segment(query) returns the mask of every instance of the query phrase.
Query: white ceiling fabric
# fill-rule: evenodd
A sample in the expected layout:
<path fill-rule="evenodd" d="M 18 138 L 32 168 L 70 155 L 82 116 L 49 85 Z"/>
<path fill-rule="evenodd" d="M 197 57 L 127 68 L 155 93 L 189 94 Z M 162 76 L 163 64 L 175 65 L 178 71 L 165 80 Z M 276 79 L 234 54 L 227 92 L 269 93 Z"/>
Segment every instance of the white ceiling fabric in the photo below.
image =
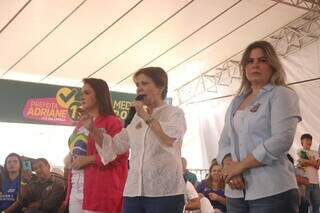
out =
<path fill-rule="evenodd" d="M 132 75 L 137 69 L 147 66 L 161 66 L 169 73 L 169 93 L 174 99 L 174 103 L 178 103 L 175 90 L 205 72 L 220 64 L 241 51 L 251 42 L 265 37 L 305 14 L 306 10 L 270 0 L 129 0 L 122 1 L 113 0 L 1 0 L 0 4 L 0 78 L 62 85 L 81 86 L 81 78 L 90 77 L 102 78 L 107 81 L 112 90 L 134 93 L 136 88 L 132 81 Z M 189 127 L 182 152 L 189 160 L 190 167 L 206 168 L 209 160 L 216 155 L 218 138 L 222 127 L 224 112 L 230 98 L 196 104 L 184 105 Z M 289 83 L 319 77 L 319 41 L 283 59 L 288 75 Z M 298 130 L 298 134 L 308 131 L 314 134 L 317 143 L 320 139 L 315 129 L 320 123 L 316 116 L 319 112 L 319 85 L 317 81 L 293 86 L 301 97 L 301 107 L 304 119 Z M 239 84 L 235 83 L 228 86 L 217 86 L 210 92 L 197 96 L 194 100 L 199 100 L 233 94 Z M 224 78 L 228 82 L 228 75 Z"/>

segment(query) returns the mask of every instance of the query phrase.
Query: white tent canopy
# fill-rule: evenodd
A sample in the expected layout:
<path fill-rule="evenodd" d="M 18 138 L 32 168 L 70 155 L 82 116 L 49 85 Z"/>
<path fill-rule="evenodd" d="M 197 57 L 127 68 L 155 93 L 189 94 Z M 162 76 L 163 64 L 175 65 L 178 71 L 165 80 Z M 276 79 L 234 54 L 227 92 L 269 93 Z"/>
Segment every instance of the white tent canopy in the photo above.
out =
<path fill-rule="evenodd" d="M 94 77 L 105 79 L 113 91 L 134 92 L 135 87 L 132 81 L 132 75 L 137 69 L 147 66 L 162 66 L 169 74 L 169 93 L 174 99 L 174 104 L 182 104 L 188 121 L 188 131 L 185 138 L 183 153 L 188 159 L 190 167 L 205 168 L 217 152 L 217 142 L 223 123 L 224 112 L 231 98 L 225 98 L 193 104 L 189 103 L 233 94 L 237 88 L 239 73 L 221 72 L 239 58 L 239 54 L 250 42 L 266 38 L 280 49 L 285 47 L 289 52 L 283 59 L 288 75 L 288 82 L 296 82 L 319 77 L 319 51 L 318 33 L 319 29 L 318 14 L 307 16 L 308 10 L 318 10 L 319 5 L 312 5 L 309 1 L 245 0 L 129 0 L 122 1 L 106 0 L 1 0 L 0 8 L 0 78 L 29 81 L 44 83 L 77 86 L 81 86 L 81 78 Z M 317 106 L 319 81 L 293 85 L 301 99 L 301 108 L 304 117 L 297 134 L 307 131 L 314 134 L 316 143 L 320 138 L 316 128 L 320 123 L 316 115 L 320 111 Z M 210 88 L 199 92 L 198 79 L 206 81 L 202 86 L 210 84 Z M 306 22 L 312 22 L 312 28 L 299 28 L 300 25 L 307 26 Z M 282 29 L 287 25 L 290 33 Z M 0 157 L 7 153 L 0 152 Z M 293 54 L 292 47 L 297 49 Z"/>

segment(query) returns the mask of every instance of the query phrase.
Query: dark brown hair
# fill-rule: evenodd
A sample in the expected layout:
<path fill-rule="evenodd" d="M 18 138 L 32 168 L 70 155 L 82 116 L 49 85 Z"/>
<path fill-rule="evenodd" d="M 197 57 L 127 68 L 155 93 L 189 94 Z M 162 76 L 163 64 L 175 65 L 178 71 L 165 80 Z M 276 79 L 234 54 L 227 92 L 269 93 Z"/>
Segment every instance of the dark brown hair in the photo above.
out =
<path fill-rule="evenodd" d="M 115 114 L 113 110 L 111 97 L 108 85 L 107 84 L 104 80 L 100 79 L 92 78 L 85 78 L 82 83 L 89 84 L 92 89 L 94 90 L 96 98 L 98 104 L 99 112 L 102 115 L 115 115 Z"/>
<path fill-rule="evenodd" d="M 34 163 L 35 164 L 42 162 L 43 163 L 50 168 L 50 165 L 47 159 L 43 158 L 37 158 Z"/>
<path fill-rule="evenodd" d="M 306 133 L 301 136 L 301 140 L 305 139 L 309 139 L 312 140 L 313 139 L 311 134 L 307 133 Z"/>
<path fill-rule="evenodd" d="M 163 100 L 165 99 L 167 95 L 168 85 L 168 80 L 167 73 L 160 67 L 148 67 L 140 69 L 134 74 L 133 79 L 135 80 L 138 75 L 143 74 L 151 78 L 154 83 L 158 88 L 163 89 L 161 93 L 161 96 Z"/>
<path fill-rule="evenodd" d="M 301 145 L 303 145 L 302 141 L 305 139 L 313 141 L 311 140 L 313 139 L 311 134 L 307 133 L 306 133 L 302 135 L 300 139 L 301 141 Z"/>
<path fill-rule="evenodd" d="M 9 157 L 13 157 L 12 156 L 17 158 L 19 163 L 19 168 L 20 166 L 19 171 L 19 175 L 21 174 L 22 168 L 22 161 L 20 155 L 19 155 L 16 153 L 10 153 L 5 159 L 4 169 L 4 173 L 7 178 L 9 178 L 9 173 L 7 169 L 7 161 Z"/>

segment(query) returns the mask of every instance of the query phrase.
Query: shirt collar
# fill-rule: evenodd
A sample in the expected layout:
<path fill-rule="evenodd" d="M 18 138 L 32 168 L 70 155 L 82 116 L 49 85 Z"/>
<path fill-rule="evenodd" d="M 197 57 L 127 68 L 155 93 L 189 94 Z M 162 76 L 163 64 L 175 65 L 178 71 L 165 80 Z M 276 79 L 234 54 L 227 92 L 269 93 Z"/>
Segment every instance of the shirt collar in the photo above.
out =
<path fill-rule="evenodd" d="M 274 87 L 275 86 L 270 83 L 269 83 L 263 87 L 260 91 L 261 93 L 267 91 L 271 91 Z"/>

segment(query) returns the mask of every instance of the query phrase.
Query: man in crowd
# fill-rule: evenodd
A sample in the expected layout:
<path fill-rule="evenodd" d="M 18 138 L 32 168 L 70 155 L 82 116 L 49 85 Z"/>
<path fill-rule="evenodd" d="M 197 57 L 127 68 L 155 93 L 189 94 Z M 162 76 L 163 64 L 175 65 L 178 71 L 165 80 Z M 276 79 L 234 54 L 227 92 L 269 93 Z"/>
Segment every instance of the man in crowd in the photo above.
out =
<path fill-rule="evenodd" d="M 25 213 L 45 213 L 43 212 L 50 213 L 57 212 L 59 207 L 62 202 L 64 198 L 65 190 L 65 185 L 64 180 L 52 175 L 50 172 L 50 166 L 47 160 L 43 158 L 40 158 L 35 160 L 33 167 L 37 177 L 36 180 L 31 181 L 29 184 L 23 183 L 24 187 L 20 203 L 22 206 L 22 211 Z"/>
<path fill-rule="evenodd" d="M 182 157 L 181 159 L 182 161 L 183 172 L 183 176 L 185 180 L 190 182 L 192 183 L 195 188 L 198 183 L 196 175 L 188 170 L 187 167 L 187 161 L 186 159 Z"/>

